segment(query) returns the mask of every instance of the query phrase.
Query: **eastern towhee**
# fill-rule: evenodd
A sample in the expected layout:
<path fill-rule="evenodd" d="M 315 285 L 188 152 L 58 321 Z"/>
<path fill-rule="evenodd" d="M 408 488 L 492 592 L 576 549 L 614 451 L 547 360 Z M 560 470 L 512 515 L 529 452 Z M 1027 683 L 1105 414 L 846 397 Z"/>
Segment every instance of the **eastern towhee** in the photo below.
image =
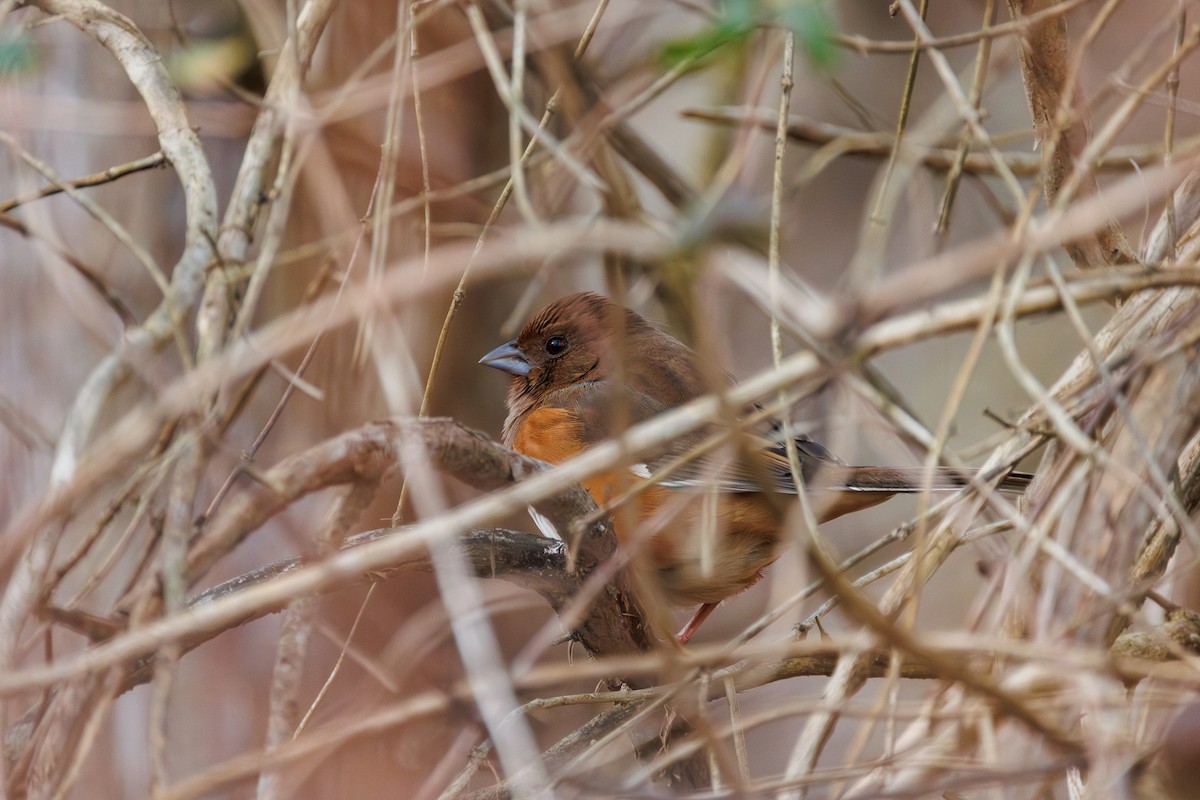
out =
<path fill-rule="evenodd" d="M 555 301 L 534 315 L 517 337 L 486 354 L 479 362 L 511 374 L 502 442 L 513 450 L 552 463 L 560 463 L 593 444 L 615 437 L 621 430 L 708 393 L 712 387 L 703 377 L 695 352 L 636 313 L 594 293 L 579 293 Z M 685 643 L 718 602 L 754 584 L 778 556 L 784 532 L 780 498 L 797 492 L 783 439 L 776 431 L 742 434 L 734 453 L 723 459 L 710 455 L 679 466 L 677 458 L 702 442 L 704 433 L 688 437 L 654 459 L 584 480 L 584 486 L 602 508 L 640 478 L 646 478 L 668 462 L 676 462 L 673 469 L 631 501 L 636 516 L 614 509 L 615 531 L 622 545 L 639 548 L 631 558 L 636 586 L 649 587 L 674 606 L 702 604 L 678 640 Z M 807 436 L 795 437 L 804 485 L 819 523 L 878 504 L 898 493 L 959 489 L 971 481 L 972 471 L 848 465 Z M 998 484 L 1001 491 L 1022 492 L 1033 476 L 1012 472 Z M 544 533 L 557 535 L 543 520 L 538 522 Z"/>

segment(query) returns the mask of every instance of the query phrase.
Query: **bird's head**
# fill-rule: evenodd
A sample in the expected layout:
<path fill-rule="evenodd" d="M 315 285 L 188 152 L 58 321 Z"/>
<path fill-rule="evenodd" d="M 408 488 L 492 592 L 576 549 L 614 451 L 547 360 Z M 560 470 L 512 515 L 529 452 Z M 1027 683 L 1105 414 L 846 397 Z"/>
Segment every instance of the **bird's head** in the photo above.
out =
<path fill-rule="evenodd" d="M 554 391 L 583 381 L 604 379 L 612 368 L 615 340 L 630 327 L 636 327 L 641 318 L 596 293 L 584 292 L 565 297 L 543 308 L 522 329 L 517 338 L 498 346 L 478 362 L 511 374 L 513 391 L 520 394 L 539 394 Z"/>

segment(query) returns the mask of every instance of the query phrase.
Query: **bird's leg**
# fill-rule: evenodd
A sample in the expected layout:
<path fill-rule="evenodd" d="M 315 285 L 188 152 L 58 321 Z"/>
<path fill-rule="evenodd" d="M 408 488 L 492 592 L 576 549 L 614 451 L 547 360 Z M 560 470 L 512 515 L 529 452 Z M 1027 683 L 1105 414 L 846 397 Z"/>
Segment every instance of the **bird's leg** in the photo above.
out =
<path fill-rule="evenodd" d="M 718 605 L 717 603 L 704 603 L 697 610 L 691 619 L 677 635 L 677 639 L 680 645 L 686 645 L 701 625 L 708 617 Z"/>

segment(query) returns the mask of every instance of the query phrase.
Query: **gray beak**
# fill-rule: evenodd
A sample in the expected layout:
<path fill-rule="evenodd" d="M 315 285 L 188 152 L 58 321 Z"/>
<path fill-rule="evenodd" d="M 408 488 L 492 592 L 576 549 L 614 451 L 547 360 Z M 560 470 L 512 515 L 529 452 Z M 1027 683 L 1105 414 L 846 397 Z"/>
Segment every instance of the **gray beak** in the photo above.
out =
<path fill-rule="evenodd" d="M 531 370 L 531 366 L 527 360 L 524 353 L 517 345 L 516 340 L 512 340 L 494 349 L 481 358 L 478 363 L 498 369 L 516 376 L 527 376 Z"/>

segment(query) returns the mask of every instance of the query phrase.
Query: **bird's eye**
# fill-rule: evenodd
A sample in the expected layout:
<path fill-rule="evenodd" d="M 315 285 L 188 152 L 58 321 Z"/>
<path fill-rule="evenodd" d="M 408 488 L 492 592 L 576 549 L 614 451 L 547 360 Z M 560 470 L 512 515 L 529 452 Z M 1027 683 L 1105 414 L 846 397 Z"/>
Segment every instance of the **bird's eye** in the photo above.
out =
<path fill-rule="evenodd" d="M 545 351 L 552 356 L 558 356 L 567 350 L 569 346 L 568 342 L 565 338 L 558 336 L 552 336 L 545 343 Z"/>

